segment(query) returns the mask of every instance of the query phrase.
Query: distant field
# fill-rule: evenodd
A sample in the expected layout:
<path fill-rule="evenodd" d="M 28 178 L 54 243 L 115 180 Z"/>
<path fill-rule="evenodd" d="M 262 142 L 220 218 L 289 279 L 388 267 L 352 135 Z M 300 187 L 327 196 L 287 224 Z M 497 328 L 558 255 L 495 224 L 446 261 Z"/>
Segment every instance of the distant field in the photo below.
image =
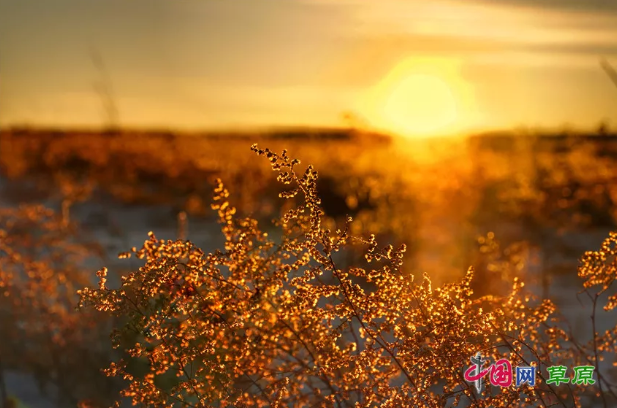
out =
<path fill-rule="evenodd" d="M 578 260 L 585 251 L 596 250 L 617 224 L 617 137 L 609 135 L 548 135 L 496 134 L 454 139 L 400 139 L 348 130 L 319 129 L 237 134 L 184 135 L 160 132 L 117 132 L 1 131 L 0 141 L 0 253 L 12 255 L 0 257 L 0 288 L 15 296 L 0 298 L 1 327 L 13 327 L 0 344 L 0 351 L 8 376 L 9 392 L 25 401 L 39 381 L 57 384 L 61 397 L 71 398 L 72 407 L 79 396 L 111 397 L 119 384 L 103 377 L 100 371 L 114 356 L 107 343 L 111 320 L 97 320 L 101 314 L 83 315 L 74 311 L 76 288 L 94 284 L 96 270 L 109 266 L 109 284 L 116 287 L 120 278 L 139 267 L 137 259 L 115 259 L 119 253 L 142 245 L 150 230 L 163 239 L 187 238 L 206 252 L 221 249 L 222 241 L 216 214 L 210 207 L 216 179 L 221 178 L 230 192 L 229 202 L 243 215 L 253 216 L 275 239 L 277 231 L 270 223 L 287 207 L 278 194 L 284 190 L 266 161 L 250 151 L 252 143 L 301 159 L 300 172 L 311 163 L 319 173 L 317 188 L 329 228 L 341 227 L 347 214 L 353 216 L 352 233 L 365 237 L 374 232 L 380 245 L 407 243 L 402 273 L 419 279 L 426 271 L 436 286 L 462 277 L 470 266 L 474 266 L 473 297 L 508 295 L 515 278 L 523 278 L 529 292 L 553 300 L 576 327 L 586 327 L 591 311 L 573 304 L 581 285 L 577 272 Z M 337 259 L 338 267 L 369 267 L 359 248 L 351 247 Z M 614 318 L 610 314 L 598 320 L 598 331 L 613 326 Z M 28 399 L 37 406 L 46 406 L 51 397 Z M 24 203 L 49 206 L 55 211 L 17 206 Z M 147 365 L 134 364 L 133 370 L 144 370 Z M 73 375 L 55 377 L 56 370 Z M 52 350 L 41 360 L 41 349 Z M 15 271 L 10 280 L 4 270 Z"/>
<path fill-rule="evenodd" d="M 393 242 L 407 242 L 415 254 L 426 254 L 410 271 L 439 270 L 441 276 L 457 276 L 473 259 L 472 253 L 478 249 L 477 236 L 494 231 L 501 242 L 542 241 L 536 235 L 545 230 L 564 232 L 610 227 L 615 225 L 617 196 L 617 137 L 609 135 L 556 135 L 490 134 L 458 139 L 433 139 L 399 140 L 383 135 L 333 129 L 302 129 L 252 133 L 185 135 L 162 132 L 135 132 L 113 133 L 41 131 L 4 131 L 0 133 L 0 172 L 7 179 L 32 180 L 39 187 L 33 190 L 28 184 L 12 183 L 7 195 L 16 201 L 46 197 L 73 202 L 87 201 L 92 195 L 105 193 L 122 203 L 168 205 L 174 213 L 186 211 L 190 217 L 209 217 L 212 213 L 209 206 L 214 180 L 220 176 L 232 193 L 232 199 L 241 212 L 267 220 L 280 211 L 279 189 L 268 166 L 253 156 L 249 148 L 254 143 L 279 151 L 286 147 L 292 157 L 300 158 L 303 166 L 313 164 L 320 174 L 319 187 L 326 211 L 334 223 L 348 214 L 354 216 L 357 230 L 377 232 Z"/>

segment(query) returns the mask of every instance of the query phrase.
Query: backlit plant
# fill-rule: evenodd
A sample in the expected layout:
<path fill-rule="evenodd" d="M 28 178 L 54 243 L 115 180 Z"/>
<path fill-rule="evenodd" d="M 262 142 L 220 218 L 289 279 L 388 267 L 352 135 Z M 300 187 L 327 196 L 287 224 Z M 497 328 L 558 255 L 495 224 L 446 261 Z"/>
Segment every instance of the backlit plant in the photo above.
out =
<path fill-rule="evenodd" d="M 107 268 L 98 271 L 99 287 L 80 290 L 80 306 L 112 314 L 123 323 L 112 334 L 113 346 L 126 349 L 125 356 L 106 369 L 107 374 L 127 381 L 122 394 L 141 406 L 233 407 L 432 407 L 455 406 L 496 407 L 525 406 L 571 406 L 585 396 L 584 388 L 549 386 L 541 378 L 535 388 L 486 388 L 480 396 L 462 374 L 477 351 L 494 358 L 507 357 L 514 364 L 536 362 L 540 368 L 576 358 L 571 349 L 562 350 L 569 337 L 551 317 L 556 308 L 548 301 L 537 301 L 523 291 L 524 283 L 515 277 L 510 295 L 475 297 L 471 288 L 474 270 L 470 269 L 461 281 L 434 288 L 427 274 L 418 281 L 401 272 L 406 247 L 379 246 L 374 235 L 363 237 L 352 234 L 351 219 L 331 230 L 322 223 L 325 217 L 318 192 L 318 174 L 311 165 L 301 171 L 299 161 L 253 145 L 253 151 L 267 158 L 285 190 L 279 195 L 290 204 L 277 222 L 276 239 L 266 234 L 255 219 L 239 217 L 221 180 L 217 183 L 212 208 L 217 212 L 225 239 L 224 249 L 207 254 L 189 241 L 158 240 L 152 232 L 142 248 L 134 248 L 121 256 L 142 258 L 144 265 L 123 278 L 119 288 L 107 287 Z M 341 260 L 352 245 L 364 245 L 370 268 L 344 264 Z M 602 398 L 606 399 L 611 386 L 604 377 Z M 614 269 L 602 270 L 614 278 Z M 604 347 L 597 342 L 595 351 Z"/>
<path fill-rule="evenodd" d="M 56 395 L 56 403 L 74 405 L 81 399 L 87 397 L 100 397 L 104 400 L 114 387 L 100 372 L 100 368 L 110 357 L 110 348 L 103 342 L 108 322 L 96 311 L 75 312 L 75 291 L 93 281 L 87 275 L 88 263 L 96 262 L 97 245 L 89 244 L 74 224 L 68 223 L 57 212 L 39 205 L 25 205 L 14 209 L 0 209 L 0 325 L 2 337 L 0 344 L 0 371 L 32 375 L 42 391 L 50 391 L 49 396 Z M 3 390 L 6 384 L 0 384 Z M 7 395 L 0 395 L 3 400 Z"/>

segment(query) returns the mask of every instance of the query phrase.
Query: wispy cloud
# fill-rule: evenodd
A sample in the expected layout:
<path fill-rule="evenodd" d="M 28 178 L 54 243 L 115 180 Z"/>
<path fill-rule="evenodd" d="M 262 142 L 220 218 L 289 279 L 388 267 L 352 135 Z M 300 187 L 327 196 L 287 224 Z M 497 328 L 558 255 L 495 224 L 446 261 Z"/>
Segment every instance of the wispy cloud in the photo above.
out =
<path fill-rule="evenodd" d="M 489 111 L 507 91 L 517 103 L 539 92 L 550 93 L 563 85 L 554 81 L 548 85 L 539 78 L 559 78 L 568 87 L 573 70 L 586 71 L 578 77 L 584 86 L 589 75 L 598 75 L 592 88 L 598 94 L 605 79 L 597 64 L 599 56 L 617 57 L 617 2 L 596 0 L 376 0 L 235 0 L 229 2 L 210 0 L 147 0 L 92 2 L 73 0 L 15 2 L 0 0 L 0 63 L 4 80 L 0 83 L 4 120 L 10 112 L 30 112 L 33 101 L 70 115 L 94 118 L 94 114 L 69 108 L 78 99 L 58 95 L 69 92 L 95 95 L 86 102 L 95 112 L 99 109 L 92 84 L 100 77 L 87 54 L 93 46 L 103 56 L 126 117 L 165 117 L 176 123 L 188 121 L 210 123 L 210 118 L 253 120 L 301 118 L 302 110 L 316 122 L 333 116 L 350 105 L 355 95 L 378 82 L 402 61 L 416 56 L 449 59 L 461 65 L 463 79 L 471 81 L 478 92 L 478 103 Z M 549 115 L 540 108 L 533 115 Z M 521 120 L 532 117 L 521 110 Z M 508 107 L 508 111 L 517 113 L 517 105 Z M 165 107 L 155 101 L 165 99 Z M 211 112 L 202 116 L 198 109 Z M 608 109 L 609 101 L 600 101 Z"/>
<path fill-rule="evenodd" d="M 617 43 L 617 2 L 555 1 L 508 0 L 504 1 L 468 0 L 447 0 L 419 1 L 385 0 L 377 2 L 367 2 L 359 0 L 346 0 L 338 5 L 345 4 L 354 20 L 353 28 L 346 31 L 347 35 L 357 38 L 396 38 L 398 45 L 417 44 L 425 40 L 437 45 L 435 52 L 459 50 L 468 51 L 473 54 L 480 52 L 491 52 L 498 47 L 517 50 L 527 46 L 529 51 L 543 52 L 553 49 L 558 52 L 589 53 L 588 49 L 602 49 L 609 52 Z M 334 4 L 331 0 L 320 0 L 317 2 L 323 6 Z M 448 48 L 448 41 L 453 45 Z"/>

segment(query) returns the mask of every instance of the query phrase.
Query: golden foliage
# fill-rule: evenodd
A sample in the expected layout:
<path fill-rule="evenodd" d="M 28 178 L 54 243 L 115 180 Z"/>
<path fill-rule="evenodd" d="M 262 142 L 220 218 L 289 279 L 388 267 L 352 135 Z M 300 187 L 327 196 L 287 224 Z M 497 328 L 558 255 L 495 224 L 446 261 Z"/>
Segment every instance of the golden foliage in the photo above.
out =
<path fill-rule="evenodd" d="M 252 150 L 266 158 L 287 190 L 280 196 L 290 202 L 278 223 L 280 238 L 272 239 L 253 218 L 240 217 L 229 200 L 230 193 L 218 179 L 212 207 L 217 213 L 225 239 L 224 249 L 207 254 L 189 241 L 160 240 L 152 232 L 142 247 L 120 255 L 124 258 L 135 256 L 145 264 L 123 278 L 119 288 L 110 288 L 106 281 L 107 269 L 98 271 L 99 287 L 80 290 L 80 308 L 95 309 L 119 317 L 123 323 L 113 334 L 113 346 L 122 348 L 127 337 L 136 340 L 127 348 L 125 357 L 111 364 L 105 373 L 127 381 L 122 394 L 141 406 L 236 407 L 299 406 L 314 407 L 423 407 L 464 406 L 487 407 L 572 405 L 585 396 L 584 388 L 567 387 L 558 389 L 547 383 L 539 370 L 540 382 L 533 388 L 486 389 L 479 396 L 462 375 L 470 357 L 479 351 L 494 358 L 509 358 L 513 365 L 535 363 L 539 367 L 591 358 L 588 350 L 599 365 L 598 350 L 616 351 L 610 337 L 594 337 L 593 348 L 567 347 L 571 339 L 554 319 L 555 307 L 549 300 L 539 302 L 523 290 L 524 283 L 515 276 L 508 295 L 476 297 L 471 288 L 474 273 L 471 268 L 460 282 L 434 287 L 427 274 L 418 282 L 402 272 L 405 245 L 380 247 L 374 234 L 366 238 L 353 233 L 351 217 L 337 229 L 328 228 L 317 188 L 318 172 L 310 165 L 303 171 L 298 160 L 253 145 Z M 614 264 L 607 264 L 608 242 L 599 254 L 587 254 L 580 272 L 589 284 L 611 284 L 615 277 Z M 370 268 L 341 264 L 342 252 L 352 244 L 363 245 Z M 602 398 L 614 395 L 614 386 L 599 371 L 598 376 Z M 131 368 L 131 361 L 143 361 L 148 368 L 141 373 Z"/>
<path fill-rule="evenodd" d="M 0 325 L 2 329 L 2 340 L 0 344 L 0 362 L 2 368 L 33 374 L 41 387 L 52 385 L 58 388 L 60 403 L 74 403 L 85 395 L 100 395 L 98 391 L 109 392 L 109 385 L 98 372 L 99 367 L 110 355 L 100 345 L 106 321 L 102 316 L 89 312 L 78 313 L 75 309 L 75 291 L 91 281 L 85 271 L 85 262 L 90 261 L 97 252 L 97 246 L 87 244 L 72 225 L 67 225 L 58 213 L 39 205 L 27 205 L 14 209 L 0 209 Z"/>

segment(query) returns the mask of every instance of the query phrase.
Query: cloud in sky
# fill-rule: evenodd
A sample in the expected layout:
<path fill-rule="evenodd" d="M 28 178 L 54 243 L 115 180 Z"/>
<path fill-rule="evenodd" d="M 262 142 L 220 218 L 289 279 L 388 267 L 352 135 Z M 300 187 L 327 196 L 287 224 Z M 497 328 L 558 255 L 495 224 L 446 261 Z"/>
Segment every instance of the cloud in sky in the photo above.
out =
<path fill-rule="evenodd" d="M 125 118 L 135 117 L 146 124 L 148 115 L 159 120 L 167 111 L 170 124 L 190 120 L 196 125 L 203 117 L 245 118 L 248 124 L 252 117 L 296 120 L 300 106 L 313 121 L 325 121 L 350 107 L 356 94 L 380 79 L 402 60 L 416 56 L 447 57 L 462 63 L 464 77 L 472 82 L 484 99 L 477 102 L 488 110 L 497 105 L 499 95 L 485 90 L 517 85 L 508 103 L 520 103 L 534 93 L 553 94 L 557 87 L 580 80 L 578 87 L 598 90 L 598 56 L 617 57 L 617 1 L 489 0 L 379 0 L 236 0 L 232 1 L 200 0 L 130 0 L 87 1 L 79 0 L 32 0 L 28 2 L 0 0 L 0 87 L 2 112 L 18 112 L 21 119 L 29 116 L 23 112 L 34 112 L 28 105 L 66 107 L 72 98 L 61 95 L 93 93 L 93 83 L 101 78 L 89 55 L 93 48 L 103 57 Z M 179 115 L 179 111 L 201 108 L 217 114 L 204 115 Z M 518 114 L 511 121 L 535 120 L 528 111 L 513 109 Z M 607 101 L 589 96 L 601 114 L 608 110 Z M 499 78 L 489 72 L 507 72 L 511 79 Z M 11 118 L 0 112 L 0 123 L 10 123 Z M 83 117 L 92 122 L 94 106 Z M 545 86 L 538 78 L 556 78 Z M 163 97 L 167 108 L 157 107 Z M 531 85 L 538 89 L 521 91 Z M 69 117 L 72 111 L 57 115 Z M 536 116 L 544 115 L 540 107 Z M 551 112 L 555 121 L 562 120 Z"/>
<path fill-rule="evenodd" d="M 600 13 L 604 14 L 608 13 L 617 15 L 617 3 L 610 0 L 587 0 L 583 1 L 573 0 L 499 0 L 499 4 L 517 7 L 527 7 L 539 9 L 568 11 L 581 12 Z M 482 3 L 488 5 L 494 4 L 495 2 L 491 0 L 478 0 Z"/>

